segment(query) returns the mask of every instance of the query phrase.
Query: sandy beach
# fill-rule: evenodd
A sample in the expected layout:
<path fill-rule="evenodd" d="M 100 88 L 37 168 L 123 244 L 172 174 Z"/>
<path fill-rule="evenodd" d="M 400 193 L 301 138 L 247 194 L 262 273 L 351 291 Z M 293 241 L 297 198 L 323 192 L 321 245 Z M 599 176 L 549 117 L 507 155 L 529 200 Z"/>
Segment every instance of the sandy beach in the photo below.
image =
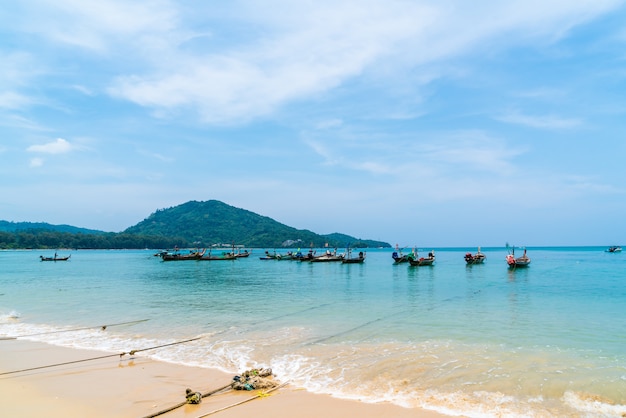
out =
<path fill-rule="evenodd" d="M 147 417 L 185 401 L 185 389 L 189 388 L 204 394 L 230 384 L 233 376 L 214 370 L 176 365 L 152 360 L 137 354 L 120 357 L 114 353 L 73 349 L 24 340 L 1 340 L 0 345 L 0 374 L 0 400 L 0 415 L 14 418 L 37 417 L 59 418 L 76 417 L 110 418 Z M 229 390 L 205 397 L 200 405 L 186 404 L 159 416 L 164 418 L 215 416 L 226 418 L 245 416 L 268 417 L 314 417 L 337 418 L 349 416 L 402 418 L 407 417 L 437 418 L 445 416 L 431 411 L 405 408 L 389 404 L 374 404 L 309 393 L 303 388 L 286 385 L 268 394 L 258 391 L 239 391 Z M 236 406 L 231 406 L 260 394 L 257 398 Z M 53 367 L 39 367 L 61 363 L 70 363 Z M 6 374 L 10 372 L 34 368 L 38 369 Z"/>

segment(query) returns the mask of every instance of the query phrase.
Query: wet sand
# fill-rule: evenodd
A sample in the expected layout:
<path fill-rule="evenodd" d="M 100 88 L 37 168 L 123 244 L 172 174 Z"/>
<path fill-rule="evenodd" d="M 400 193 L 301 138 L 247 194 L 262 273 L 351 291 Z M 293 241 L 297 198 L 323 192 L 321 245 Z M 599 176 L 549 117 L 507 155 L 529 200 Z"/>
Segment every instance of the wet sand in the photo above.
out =
<path fill-rule="evenodd" d="M 51 418 L 83 417 L 102 418 L 138 418 L 151 416 L 185 401 L 185 389 L 190 388 L 203 394 L 231 384 L 233 376 L 216 370 L 170 364 L 147 359 L 139 353 L 133 356 L 126 355 L 122 357 L 112 353 L 66 348 L 23 340 L 0 340 L 0 373 L 9 372 L 62 363 L 74 363 L 9 374 L 0 374 L 0 416 L 18 418 L 44 417 Z M 409 409 L 385 403 L 374 404 L 351 400 L 342 400 L 326 395 L 313 394 L 287 383 L 286 385 L 268 394 L 258 390 L 248 391 L 229 390 L 205 397 L 200 405 L 185 404 L 158 417 L 169 418 L 215 416 L 230 418 L 245 416 L 287 418 L 341 418 L 351 416 L 363 418 L 407 418 L 411 417 L 442 418 L 446 415 L 420 409 Z M 236 406 L 231 406 L 258 395 L 262 396 Z M 104 357 L 94 360 L 76 361 Z"/>

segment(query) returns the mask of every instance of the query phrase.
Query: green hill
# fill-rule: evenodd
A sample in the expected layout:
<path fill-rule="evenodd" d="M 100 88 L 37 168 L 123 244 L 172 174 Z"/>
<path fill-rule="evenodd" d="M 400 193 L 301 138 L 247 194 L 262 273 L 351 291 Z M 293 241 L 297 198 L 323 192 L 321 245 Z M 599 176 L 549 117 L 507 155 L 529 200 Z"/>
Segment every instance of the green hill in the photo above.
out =
<path fill-rule="evenodd" d="M 214 200 L 204 202 L 192 201 L 171 208 L 158 210 L 143 221 L 119 233 L 107 232 L 82 228 L 66 225 L 54 225 L 46 223 L 16 222 L 0 221 L 0 249 L 39 248 L 112 249 L 194 247 L 207 247 L 217 244 L 230 245 L 234 244 L 257 248 L 302 247 L 322 247 L 326 245 L 339 248 L 391 247 L 388 243 L 370 240 L 363 240 L 339 233 L 320 235 L 308 230 L 299 230 L 280 223 L 270 218 Z"/>
<path fill-rule="evenodd" d="M 37 230 L 41 230 L 59 232 L 75 234 L 79 233 L 84 234 L 104 234 L 107 232 L 83 228 L 67 225 L 57 225 L 41 222 L 12 222 L 0 220 L 0 231 L 5 232 L 33 231 Z"/>
<path fill-rule="evenodd" d="M 342 234 L 320 235 L 308 230 L 300 230 L 287 226 L 267 217 L 214 200 L 204 202 L 192 201 L 171 208 L 158 210 L 140 223 L 125 230 L 124 234 L 133 235 L 179 237 L 199 247 L 204 247 L 216 244 L 235 244 L 258 248 L 310 246 L 321 247 L 327 244 L 332 247 L 345 247 L 349 245 L 356 247 L 391 247 L 388 243 L 370 240 L 363 240 Z"/>

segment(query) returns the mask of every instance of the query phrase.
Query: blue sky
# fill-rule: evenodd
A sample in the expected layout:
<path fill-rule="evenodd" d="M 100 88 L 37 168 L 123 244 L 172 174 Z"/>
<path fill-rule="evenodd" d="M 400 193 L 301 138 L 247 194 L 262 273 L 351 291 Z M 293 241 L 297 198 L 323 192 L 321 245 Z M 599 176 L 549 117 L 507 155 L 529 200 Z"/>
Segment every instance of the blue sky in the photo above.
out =
<path fill-rule="evenodd" d="M 409 246 L 596 245 L 626 244 L 626 168 L 626 4 L 612 0 L 576 1 L 315 1 L 148 1 L 26 0 L 3 5 L 0 11 L 0 157 L 0 220 L 59 223 L 116 232 L 138 223 L 156 210 L 195 200 L 219 200 L 295 227 L 322 233 L 337 232 Z"/>

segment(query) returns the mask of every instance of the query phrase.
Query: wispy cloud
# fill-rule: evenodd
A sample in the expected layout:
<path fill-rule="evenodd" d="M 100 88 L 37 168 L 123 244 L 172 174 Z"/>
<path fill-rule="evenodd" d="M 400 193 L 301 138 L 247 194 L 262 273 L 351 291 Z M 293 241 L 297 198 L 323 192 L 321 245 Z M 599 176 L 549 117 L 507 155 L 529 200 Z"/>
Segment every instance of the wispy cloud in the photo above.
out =
<path fill-rule="evenodd" d="M 416 92 L 422 86 L 440 78 L 454 66 L 442 66 L 433 71 L 433 65 L 500 45 L 505 38 L 508 45 L 540 38 L 547 42 L 560 37 L 572 27 L 621 4 L 618 0 L 581 1 L 573 3 L 560 0 L 546 3 L 538 0 L 510 2 L 485 1 L 471 4 L 366 0 L 362 2 L 325 0 L 309 3 L 273 0 L 259 4 L 252 2 L 238 2 L 236 15 L 228 7 L 194 2 L 159 0 L 126 2 L 121 0 L 96 1 L 62 0 L 52 3 L 30 0 L 29 20 L 21 23 L 27 32 L 38 34 L 46 42 L 107 56 L 123 57 L 112 69 L 107 92 L 113 97 L 129 101 L 150 109 L 159 117 L 171 117 L 190 110 L 205 123 L 246 123 L 253 119 L 267 116 L 289 104 L 303 100 L 315 100 L 354 80 L 367 80 L 383 91 Z M 213 33 L 228 33 L 232 26 L 254 28 L 227 39 L 206 35 Z M 400 84 L 394 75 L 413 73 L 413 85 Z M 415 108 L 395 109 L 394 115 L 415 115 Z M 82 92 L 90 92 L 92 87 L 81 85 Z M 205 23 L 198 27 L 198 16 L 203 16 Z M 26 65 L 14 65 L 15 69 L 27 69 Z M 126 61 L 136 64 L 125 68 Z"/>
<path fill-rule="evenodd" d="M 533 116 L 515 112 L 501 115 L 494 118 L 502 122 L 516 124 L 541 129 L 571 129 L 576 128 L 582 125 L 583 121 L 579 119 L 569 118 L 565 118 L 553 115 L 547 115 Z"/>
<path fill-rule="evenodd" d="M 29 165 L 30 167 L 34 168 L 43 166 L 44 162 L 44 159 L 37 157 L 31 159 Z"/>
<path fill-rule="evenodd" d="M 626 189 L 602 182 L 602 180 L 598 178 L 579 176 L 569 176 L 564 179 L 564 183 L 569 189 L 577 192 L 586 194 L 590 192 L 597 194 L 626 194 Z"/>
<path fill-rule="evenodd" d="M 374 174 L 391 174 L 394 170 L 390 167 L 380 162 L 370 161 L 365 161 L 361 162 L 357 162 L 349 163 L 349 165 L 352 169 L 368 172 Z"/>
<path fill-rule="evenodd" d="M 285 0 L 218 2 L 175 0 L 26 0 L 8 3 L 1 9 L 0 70 L 0 128 L 5 141 L 3 172 L 17 173 L 24 184 L 73 180 L 77 208 L 114 206 L 130 197 L 150 197 L 137 205 L 150 210 L 194 199 L 215 198 L 269 215 L 281 209 L 298 222 L 319 217 L 322 228 L 344 227 L 345 220 L 331 220 L 310 202 L 329 202 L 335 209 L 368 208 L 368 228 L 384 219 L 383 235 L 411 235 L 416 232 L 396 222 L 398 216 L 424 216 L 418 211 L 429 207 L 437 234 L 456 236 L 458 231 L 444 231 L 450 220 L 472 215 L 466 208 L 473 205 L 487 224 L 504 211 L 518 217 L 520 206 L 559 207 L 561 212 L 601 194 L 614 198 L 619 189 L 620 151 L 626 150 L 617 137 L 623 130 L 623 105 L 618 93 L 624 78 L 615 26 L 626 11 L 619 0 L 529 0 L 460 2 L 445 0 L 320 0 L 305 3 Z M 568 147 L 567 156 L 557 146 L 567 139 L 588 144 L 587 127 L 603 140 L 591 147 Z M 3 194 L 16 201 L 29 193 L 11 191 Z M 522 137 L 522 127 L 533 128 L 532 141 Z M 183 186 L 171 173 L 189 173 Z M 30 159 L 8 157 L 20 151 Z M 307 200 L 298 198 L 305 183 Z M 45 179 L 35 167 L 46 167 Z M 207 189 L 206 178 L 215 179 Z M 360 186 L 346 190 L 346 183 Z M 81 158 L 68 158 L 81 151 Z"/>
<path fill-rule="evenodd" d="M 558 89 L 545 87 L 546 88 L 538 88 L 515 92 L 514 95 L 518 97 L 534 99 L 543 99 L 550 100 L 556 98 L 560 98 L 564 96 L 566 92 Z"/>
<path fill-rule="evenodd" d="M 0 92 L 0 108 L 15 110 L 24 108 L 33 103 L 33 99 L 23 94 L 12 91 L 6 91 L 4 92 Z"/>
<path fill-rule="evenodd" d="M 453 172 L 476 172 L 496 174 L 506 176 L 516 172 L 513 159 L 529 151 L 522 146 L 509 144 L 505 141 L 490 137 L 483 132 L 473 131 L 465 131 L 448 134 L 444 141 L 424 145 L 424 153 L 427 159 L 435 163 L 440 164 L 448 168 Z"/>
<path fill-rule="evenodd" d="M 57 138 L 55 141 L 44 144 L 38 145 L 32 145 L 27 148 L 27 152 L 33 152 L 51 154 L 61 154 L 69 152 L 73 149 L 72 145 L 66 140 L 62 138 Z"/>
<path fill-rule="evenodd" d="M 94 94 L 94 92 L 90 89 L 87 87 L 80 85 L 72 85 L 71 88 L 87 96 L 93 96 Z"/>
<path fill-rule="evenodd" d="M 254 39 L 245 39 L 225 50 L 213 43 L 208 54 L 204 49 L 186 50 L 173 43 L 161 42 L 160 60 L 153 56 L 154 69 L 141 74 L 119 75 L 108 90 L 111 95 L 159 110 L 165 115 L 181 108 L 194 108 L 205 122 L 244 121 L 271 113 L 287 103 L 324 94 L 354 78 L 384 76 L 387 84 L 395 82 L 392 73 L 402 72 L 463 55 L 484 47 L 484 43 L 497 44 L 504 33 L 511 42 L 524 42 L 529 38 L 541 36 L 558 38 L 571 27 L 595 14 L 602 13 L 619 3 L 610 1 L 553 4 L 536 1 L 503 4 L 489 1 L 474 5 L 436 5 L 426 2 L 388 2 L 368 1 L 366 6 L 351 2 L 319 2 L 308 4 L 275 1 L 271 10 L 282 9 L 281 19 L 250 5 L 243 9 L 240 20 L 259 27 L 264 36 Z M 183 38 L 179 28 L 171 28 L 174 40 Z M 431 74 L 424 83 L 439 77 Z"/>
<path fill-rule="evenodd" d="M 44 131 L 49 131 L 50 129 L 46 127 L 42 126 L 35 121 L 13 113 L 10 113 L 3 117 L 0 114 L 0 126 L 18 128 L 21 130 Z"/>
<path fill-rule="evenodd" d="M 139 153 L 149 158 L 158 160 L 163 162 L 167 162 L 169 163 L 175 161 L 174 157 L 163 155 L 163 154 L 150 151 L 143 149 L 139 149 L 138 152 Z"/>
<path fill-rule="evenodd" d="M 40 103 L 41 99 L 31 92 L 30 90 L 35 81 L 43 72 L 43 65 L 37 62 L 37 59 L 31 53 L 3 49 L 1 42 L 0 45 L 0 80 L 0 110 L 17 111 L 22 111 Z"/>
<path fill-rule="evenodd" d="M 337 164 L 337 159 L 335 156 L 333 151 L 325 144 L 321 141 L 310 139 L 305 139 L 304 142 L 307 145 L 318 155 L 322 157 L 324 161 L 324 164 L 331 165 Z"/>
<path fill-rule="evenodd" d="M 433 133 L 415 132 L 391 133 L 377 132 L 369 132 L 369 137 L 361 136 L 347 128 L 342 126 L 340 130 L 313 133 L 303 142 L 322 158 L 325 165 L 332 165 L 334 170 L 343 170 L 345 176 L 357 177 L 360 173 L 386 179 L 390 183 L 409 186 L 417 179 L 421 182 L 436 183 L 440 185 L 440 190 L 456 194 L 460 181 L 471 181 L 495 176 L 502 179 L 509 178 L 518 174 L 520 170 L 515 160 L 530 151 L 526 145 L 512 144 L 506 140 L 494 137 L 485 132 L 469 130 Z"/>
<path fill-rule="evenodd" d="M 17 51 L 7 51 L 0 49 L 0 71 L 3 75 L 0 79 L 0 91 L 9 91 L 16 88 L 26 86 L 33 76 L 41 73 L 41 69 L 37 69 L 36 60 L 30 53 Z"/>
<path fill-rule="evenodd" d="M 321 121 L 316 124 L 315 128 L 320 130 L 333 129 L 337 128 L 342 126 L 343 122 L 341 119 L 336 118 L 334 119 L 329 119 Z"/>
<path fill-rule="evenodd" d="M 101 53 L 111 53 L 113 46 L 128 44 L 147 41 L 144 37 L 155 33 L 165 33 L 175 25 L 176 17 L 176 11 L 172 3 L 166 0 L 156 0 L 129 2 L 117 0 L 96 1 L 64 0 L 52 3 L 33 0 L 25 3 L 32 3 L 28 13 L 29 19 L 24 25 L 28 32 L 45 35 L 46 41 Z"/>

